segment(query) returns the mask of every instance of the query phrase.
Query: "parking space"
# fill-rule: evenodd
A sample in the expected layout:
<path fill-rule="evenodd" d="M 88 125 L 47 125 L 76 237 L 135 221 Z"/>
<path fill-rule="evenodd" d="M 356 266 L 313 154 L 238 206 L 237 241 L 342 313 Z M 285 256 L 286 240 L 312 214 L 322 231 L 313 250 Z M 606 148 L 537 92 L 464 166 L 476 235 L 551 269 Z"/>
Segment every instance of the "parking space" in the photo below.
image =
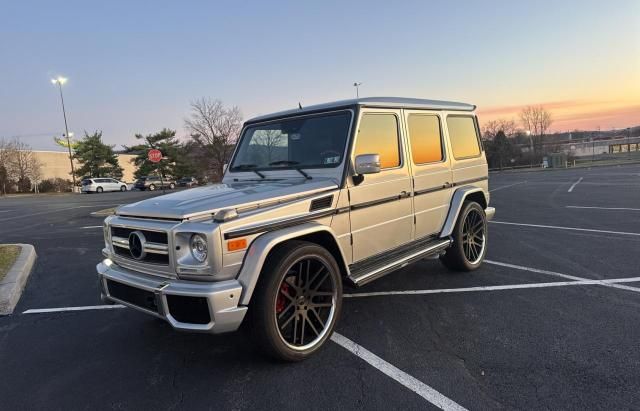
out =
<path fill-rule="evenodd" d="M 585 409 L 626 409 L 640 406 L 640 327 L 640 165 L 552 171 L 495 173 L 490 176 L 492 203 L 498 211 L 490 226 L 488 260 L 477 272 L 451 274 L 436 260 L 423 260 L 359 289 L 348 287 L 336 339 L 316 356 L 300 364 L 282 364 L 263 359 L 245 332 L 217 336 L 176 333 L 166 324 L 124 308 L 28 314 L 22 312 L 34 309 L 101 305 L 96 286 L 95 264 L 101 259 L 102 236 L 101 221 L 88 215 L 92 211 L 158 194 L 122 193 L 89 196 L 12 198 L 0 200 L 0 242 L 27 242 L 35 245 L 39 260 L 14 315 L 0 318 L 0 363 L 4 372 L 0 384 L 1 409 L 91 408 L 352 409 L 429 409 L 433 408 L 504 409 Z"/>

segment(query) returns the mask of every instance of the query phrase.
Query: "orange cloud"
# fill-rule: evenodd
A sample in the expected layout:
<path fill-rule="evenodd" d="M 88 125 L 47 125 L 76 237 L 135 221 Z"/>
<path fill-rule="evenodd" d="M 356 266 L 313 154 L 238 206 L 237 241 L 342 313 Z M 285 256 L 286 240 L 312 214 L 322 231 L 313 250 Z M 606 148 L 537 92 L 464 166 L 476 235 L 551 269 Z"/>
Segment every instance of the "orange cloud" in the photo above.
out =
<path fill-rule="evenodd" d="M 610 101 L 566 100 L 532 104 L 531 105 L 541 105 L 551 112 L 553 121 L 550 131 L 564 131 L 578 129 L 595 129 L 599 127 L 603 129 L 620 128 L 631 126 L 640 125 L 640 105 Z M 478 108 L 478 115 L 481 123 L 502 118 L 519 120 L 519 112 L 528 105 L 513 105 L 482 108 Z"/>

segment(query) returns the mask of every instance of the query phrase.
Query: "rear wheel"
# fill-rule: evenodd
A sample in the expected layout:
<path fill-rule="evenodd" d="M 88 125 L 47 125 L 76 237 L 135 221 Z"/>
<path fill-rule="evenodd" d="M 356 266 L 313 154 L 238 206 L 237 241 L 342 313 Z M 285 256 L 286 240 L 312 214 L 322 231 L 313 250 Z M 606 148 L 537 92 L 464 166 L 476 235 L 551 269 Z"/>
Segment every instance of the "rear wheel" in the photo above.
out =
<path fill-rule="evenodd" d="M 333 256 L 325 249 L 312 243 L 295 241 L 285 245 L 274 252 L 269 258 L 262 271 L 254 293 L 249 311 L 249 320 L 252 333 L 262 349 L 273 357 L 288 361 L 299 361 L 307 358 L 317 351 L 330 336 L 341 311 L 342 289 L 340 270 Z"/>
<path fill-rule="evenodd" d="M 175 188 L 175 184 L 174 183 L 170 183 L 169 186 L 170 189 L 174 189 Z"/>
<path fill-rule="evenodd" d="M 156 188 L 154 184 L 152 184 L 149 186 L 149 190 L 151 191 L 154 191 Z"/>
<path fill-rule="evenodd" d="M 103 188 L 101 187 L 97 187 L 96 190 L 97 193 L 101 193 L 103 192 Z"/>
<path fill-rule="evenodd" d="M 451 246 L 440 259 L 447 268 L 457 271 L 471 271 L 477 269 L 482 263 L 486 254 L 487 238 L 487 227 L 486 216 L 483 208 L 477 202 L 465 202 L 460 213 L 453 232 L 453 242 Z"/>
<path fill-rule="evenodd" d="M 123 192 L 127 191 L 127 187 L 123 185 L 123 186 L 120 187 L 120 191 Z"/>

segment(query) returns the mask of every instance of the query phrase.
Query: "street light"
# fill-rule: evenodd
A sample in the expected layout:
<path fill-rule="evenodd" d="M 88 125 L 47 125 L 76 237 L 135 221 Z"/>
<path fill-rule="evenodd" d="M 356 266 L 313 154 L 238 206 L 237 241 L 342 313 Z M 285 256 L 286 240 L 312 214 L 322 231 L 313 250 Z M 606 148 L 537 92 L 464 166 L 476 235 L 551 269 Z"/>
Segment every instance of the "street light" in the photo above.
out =
<path fill-rule="evenodd" d="M 63 114 L 65 126 L 65 136 L 67 140 L 67 143 L 71 168 L 73 185 L 72 192 L 75 191 L 76 183 L 75 174 L 72 155 L 71 148 L 70 135 L 68 129 L 66 114 L 62 90 L 62 85 L 67 82 L 67 78 L 62 77 L 61 75 L 56 78 L 51 80 L 52 84 L 57 84 L 59 88 L 60 95 Z"/>
<path fill-rule="evenodd" d="M 354 82 L 353 85 L 356 89 L 356 93 L 358 99 L 359 97 L 359 86 L 363 84 L 362 82 Z"/>

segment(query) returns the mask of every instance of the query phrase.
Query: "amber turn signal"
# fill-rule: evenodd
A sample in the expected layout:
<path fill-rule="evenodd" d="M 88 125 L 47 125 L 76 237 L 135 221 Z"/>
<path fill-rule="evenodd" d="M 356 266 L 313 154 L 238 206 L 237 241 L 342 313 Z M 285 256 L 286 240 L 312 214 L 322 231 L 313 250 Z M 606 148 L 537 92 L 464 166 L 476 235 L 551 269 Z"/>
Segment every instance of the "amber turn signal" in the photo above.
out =
<path fill-rule="evenodd" d="M 247 242 L 246 238 L 244 238 L 240 239 L 232 240 L 228 241 L 227 246 L 228 251 L 233 252 L 231 251 L 236 251 L 244 249 L 247 247 Z"/>

